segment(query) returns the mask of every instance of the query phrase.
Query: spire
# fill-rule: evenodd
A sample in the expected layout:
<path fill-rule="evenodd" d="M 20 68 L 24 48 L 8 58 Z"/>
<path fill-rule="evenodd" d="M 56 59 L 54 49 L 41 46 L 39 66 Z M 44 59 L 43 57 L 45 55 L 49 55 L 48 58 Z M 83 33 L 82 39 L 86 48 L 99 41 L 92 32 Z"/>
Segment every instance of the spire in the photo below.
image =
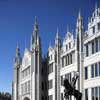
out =
<path fill-rule="evenodd" d="M 97 1 L 95 4 L 95 10 L 98 8 Z"/>
<path fill-rule="evenodd" d="M 16 53 L 14 61 L 16 65 L 16 66 L 22 63 L 21 62 L 20 49 L 18 44 L 17 42 Z"/>
<path fill-rule="evenodd" d="M 19 57 L 20 55 L 20 49 L 18 44 L 17 42 L 16 53 L 16 57 Z"/>
<path fill-rule="evenodd" d="M 57 26 L 57 28 L 56 39 L 60 38 L 59 37 L 59 31 Z"/>
<path fill-rule="evenodd" d="M 36 15 L 35 17 L 35 22 L 34 27 L 34 31 L 37 31 L 38 29 L 38 23 Z"/>
<path fill-rule="evenodd" d="M 56 45 L 60 45 L 60 40 L 59 35 L 58 26 L 57 28 L 56 36 L 55 43 Z"/>
<path fill-rule="evenodd" d="M 81 19 L 81 9 L 79 9 L 78 19 Z"/>

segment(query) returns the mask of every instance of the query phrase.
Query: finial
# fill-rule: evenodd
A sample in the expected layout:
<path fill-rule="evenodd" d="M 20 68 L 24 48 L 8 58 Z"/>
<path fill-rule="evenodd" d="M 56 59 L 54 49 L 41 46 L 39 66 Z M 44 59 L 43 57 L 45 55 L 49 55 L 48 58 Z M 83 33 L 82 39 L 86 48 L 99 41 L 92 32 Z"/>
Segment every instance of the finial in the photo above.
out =
<path fill-rule="evenodd" d="M 57 26 L 57 31 L 56 36 L 57 40 L 58 38 L 59 31 Z"/>
<path fill-rule="evenodd" d="M 81 7 L 79 10 L 78 18 L 80 19 L 81 17 Z"/>
<path fill-rule="evenodd" d="M 58 26 L 57 28 L 57 34 L 59 31 Z"/>
<path fill-rule="evenodd" d="M 67 25 L 67 32 L 69 32 L 69 25 Z"/>
<path fill-rule="evenodd" d="M 17 44 L 16 48 L 18 49 L 19 47 L 18 41 Z"/>
<path fill-rule="evenodd" d="M 37 24 L 37 16 L 35 16 L 35 24 Z"/>
<path fill-rule="evenodd" d="M 34 29 L 35 31 L 38 30 L 38 26 L 37 17 L 35 15 L 35 20 Z"/>
<path fill-rule="evenodd" d="M 97 1 L 95 4 L 95 10 L 98 8 Z"/>
<path fill-rule="evenodd" d="M 16 53 L 16 56 L 19 56 L 20 55 L 20 51 L 19 46 L 17 41 Z"/>

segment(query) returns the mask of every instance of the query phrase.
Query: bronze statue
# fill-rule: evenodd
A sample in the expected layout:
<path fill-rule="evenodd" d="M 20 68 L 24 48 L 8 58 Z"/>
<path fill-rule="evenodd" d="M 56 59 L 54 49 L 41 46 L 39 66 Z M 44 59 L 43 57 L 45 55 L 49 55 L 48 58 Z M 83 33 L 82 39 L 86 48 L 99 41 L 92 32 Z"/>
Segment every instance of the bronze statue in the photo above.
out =
<path fill-rule="evenodd" d="M 76 80 L 78 79 L 78 75 L 74 75 L 76 76 L 72 78 L 72 82 L 70 84 L 67 78 L 66 80 L 65 78 L 64 83 L 65 84 L 63 84 L 65 88 L 64 92 L 64 96 L 67 100 L 68 97 L 73 95 L 76 99 L 77 100 L 81 100 L 82 96 L 82 93 L 75 89 Z"/>

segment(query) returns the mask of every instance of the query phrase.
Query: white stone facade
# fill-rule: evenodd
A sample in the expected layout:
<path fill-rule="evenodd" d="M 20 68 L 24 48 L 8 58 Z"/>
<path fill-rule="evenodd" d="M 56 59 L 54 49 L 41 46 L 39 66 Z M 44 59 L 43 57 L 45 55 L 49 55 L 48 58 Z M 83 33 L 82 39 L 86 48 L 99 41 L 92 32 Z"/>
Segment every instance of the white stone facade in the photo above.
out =
<path fill-rule="evenodd" d="M 16 55 L 14 61 L 14 75 L 12 91 L 13 100 L 43 100 L 47 98 L 47 71 L 46 66 L 47 68 L 47 63 L 46 59 L 43 59 L 41 55 L 42 55 L 41 52 L 41 43 L 38 30 L 37 18 L 35 18 L 35 23 L 33 33 L 31 37 L 31 42 L 30 51 L 27 49 L 25 49 L 24 55 L 22 59 L 21 60 L 20 50 L 18 46 L 16 50 Z"/>
<path fill-rule="evenodd" d="M 67 78 L 69 81 L 70 82 L 75 73 L 79 73 L 79 79 L 76 84 L 76 89 L 78 89 L 81 93 L 82 91 L 82 100 L 99 100 L 100 98 L 100 8 L 96 8 L 98 7 L 96 6 L 91 18 L 89 19 L 88 26 L 88 31 L 87 29 L 84 33 L 83 21 L 83 17 L 82 19 L 80 12 L 77 21 L 76 27 L 76 31 L 75 36 L 70 32 L 69 31 L 67 32 L 65 37 L 63 40 L 62 45 L 60 48 L 60 79 L 60 98 L 58 99 L 55 98 L 57 92 L 55 92 L 57 87 L 56 85 L 59 85 L 59 84 L 56 84 L 55 79 L 56 81 L 57 75 L 54 74 L 59 72 L 56 72 L 56 61 L 54 61 L 56 58 L 55 54 L 56 48 L 51 46 L 50 45 L 48 50 L 49 62 L 49 67 L 52 62 L 53 64 L 53 70 L 49 73 L 48 78 L 48 80 L 52 80 L 52 86 L 49 90 L 48 88 L 48 95 L 50 99 L 51 100 L 63 100 L 64 94 L 64 88 L 62 85 L 64 78 Z M 76 99 L 72 96 L 69 96 L 69 100 L 74 100 Z M 92 67 L 93 65 L 93 69 Z M 58 67 L 59 69 L 59 66 Z"/>
<path fill-rule="evenodd" d="M 38 32 L 38 27 L 37 22 L 35 22 L 34 29 L 34 35 L 32 35 L 31 42 L 31 50 L 25 50 L 23 59 L 21 60 L 19 52 L 19 48 L 17 48 L 14 67 L 14 71 L 13 90 L 13 100 L 64 100 L 64 87 L 62 86 L 64 78 L 67 78 L 71 83 L 73 76 L 77 73 L 79 74 L 79 78 L 76 84 L 76 89 L 78 89 L 81 93 L 82 91 L 82 100 L 100 100 L 100 9 L 96 7 L 93 13 L 91 18 L 89 20 L 88 24 L 88 28 L 85 32 L 84 30 L 83 23 L 83 19 L 80 12 L 77 19 L 75 37 L 72 32 L 67 31 L 64 39 L 62 43 L 58 34 L 59 34 L 58 30 L 57 29 L 54 48 L 50 45 L 48 49 L 48 53 L 47 60 L 46 60 L 43 65 L 43 59 L 41 55 L 41 43 Z M 74 96 L 69 96 L 69 100 L 75 100 Z"/>

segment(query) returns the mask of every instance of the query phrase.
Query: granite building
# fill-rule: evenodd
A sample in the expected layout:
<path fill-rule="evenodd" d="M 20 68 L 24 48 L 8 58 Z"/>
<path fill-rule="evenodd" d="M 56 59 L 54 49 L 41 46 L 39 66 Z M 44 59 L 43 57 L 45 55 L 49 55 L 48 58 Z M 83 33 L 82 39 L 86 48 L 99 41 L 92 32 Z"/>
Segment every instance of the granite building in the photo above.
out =
<path fill-rule="evenodd" d="M 82 15 L 81 17 L 81 12 L 79 12 L 78 17 L 76 21 L 76 29 L 74 34 L 68 30 L 62 42 L 61 40 L 61 36 L 60 38 L 59 33 L 58 29 L 57 29 L 54 46 L 49 45 L 47 58 L 44 59 L 42 56 L 41 49 L 42 49 L 41 45 L 41 41 L 39 35 L 37 20 L 36 18 L 35 21 L 33 33 L 31 37 L 31 41 L 30 50 L 26 49 L 25 48 L 24 56 L 22 59 L 20 55 L 20 50 L 18 46 L 16 50 L 16 55 L 14 61 L 14 70 L 13 91 L 13 100 L 64 100 L 64 87 L 62 86 L 63 82 L 63 81 L 66 77 L 71 83 L 73 77 L 78 73 L 79 77 L 79 78 L 76 84 L 76 89 L 78 89 L 81 93 L 82 91 L 82 100 L 100 100 L 100 8 L 96 7 L 98 6 L 96 5 L 93 12 L 92 16 L 90 17 L 88 21 L 87 30 L 84 30 L 83 19 Z M 69 100 L 75 100 L 74 96 L 69 96 Z"/>

